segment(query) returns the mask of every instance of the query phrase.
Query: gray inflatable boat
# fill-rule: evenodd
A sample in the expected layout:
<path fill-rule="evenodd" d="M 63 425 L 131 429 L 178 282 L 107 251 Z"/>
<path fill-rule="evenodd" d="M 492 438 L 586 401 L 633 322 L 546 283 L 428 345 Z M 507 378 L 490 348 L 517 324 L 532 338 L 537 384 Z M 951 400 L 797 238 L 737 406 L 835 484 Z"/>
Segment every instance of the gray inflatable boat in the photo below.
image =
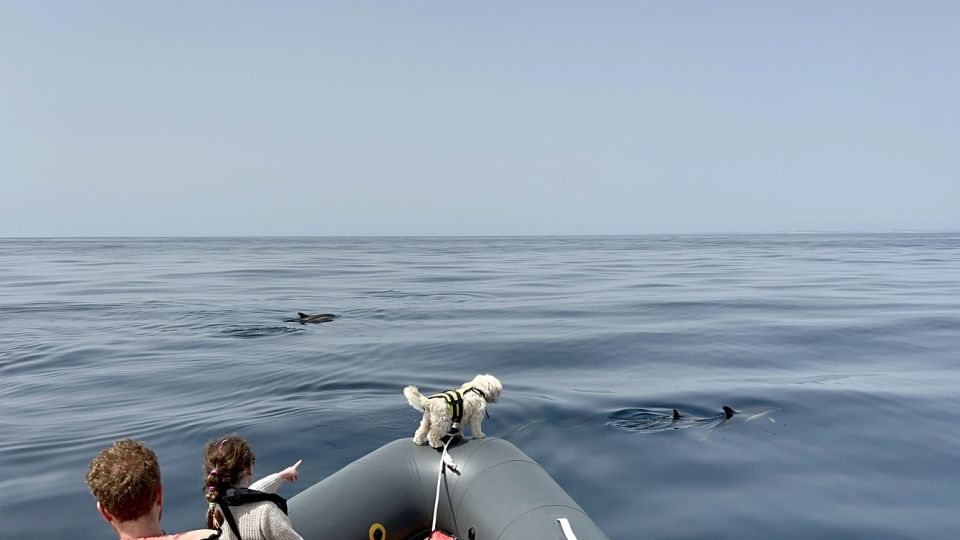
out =
<path fill-rule="evenodd" d="M 289 515 L 296 531 L 307 540 L 353 539 L 388 540 L 421 540 L 430 534 L 439 482 L 439 500 L 436 528 L 454 535 L 461 540 L 528 540 L 535 539 L 580 540 L 604 540 L 608 538 L 577 503 L 538 464 L 509 442 L 495 437 L 476 440 L 460 439 L 450 444 L 448 452 L 456 464 L 456 471 L 448 469 L 439 477 L 441 452 L 426 446 L 416 446 L 408 439 L 396 440 L 374 451 L 288 500 Z"/>

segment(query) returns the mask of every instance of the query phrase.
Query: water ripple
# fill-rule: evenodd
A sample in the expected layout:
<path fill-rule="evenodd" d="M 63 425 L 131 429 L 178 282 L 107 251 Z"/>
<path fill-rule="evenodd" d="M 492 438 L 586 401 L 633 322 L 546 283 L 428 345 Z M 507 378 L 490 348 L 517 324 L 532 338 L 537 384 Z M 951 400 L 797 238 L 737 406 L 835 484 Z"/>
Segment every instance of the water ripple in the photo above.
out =
<path fill-rule="evenodd" d="M 289 497 L 391 439 L 410 438 L 421 416 L 402 398 L 403 385 L 441 391 L 489 371 L 504 381 L 503 399 L 492 407 L 483 431 L 509 439 L 536 460 L 615 538 L 633 538 L 639 529 L 652 538 L 770 538 L 953 538 L 960 480 L 954 450 L 960 443 L 954 420 L 960 407 L 955 355 L 960 329 L 960 234 L 779 235 L 493 238 L 0 239 L 0 431 L 0 490 L 17 496 L 0 498 L 0 537 L 93 538 L 111 532 L 92 508 L 82 477 L 92 454 L 119 437 L 141 437 L 157 450 L 164 468 L 166 530 L 194 528 L 205 503 L 198 493 L 200 449 L 205 441 L 232 430 L 250 437 L 264 473 L 304 458 L 303 481 L 283 493 Z M 334 323 L 308 327 L 286 322 L 299 311 L 342 315 Z M 719 412 L 723 403 L 740 411 L 729 420 Z M 724 508 L 723 512 L 696 512 L 690 508 Z"/>

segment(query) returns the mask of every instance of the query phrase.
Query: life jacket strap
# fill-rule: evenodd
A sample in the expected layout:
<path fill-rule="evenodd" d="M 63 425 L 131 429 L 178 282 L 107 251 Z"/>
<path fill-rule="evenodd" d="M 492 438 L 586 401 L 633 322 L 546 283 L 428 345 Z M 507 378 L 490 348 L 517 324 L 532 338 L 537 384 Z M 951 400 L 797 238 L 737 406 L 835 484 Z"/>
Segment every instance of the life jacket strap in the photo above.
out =
<path fill-rule="evenodd" d="M 439 394 L 428 396 L 428 399 L 444 399 L 450 412 L 453 424 L 458 424 L 462 421 L 463 413 L 463 391 L 458 389 L 459 390 L 448 390 Z"/>
<path fill-rule="evenodd" d="M 453 425 L 451 432 L 456 434 L 459 430 L 458 427 L 462 421 L 463 413 L 463 396 L 469 392 L 474 392 L 486 401 L 486 394 L 480 389 L 473 387 L 462 387 L 455 390 L 448 390 L 438 394 L 428 396 L 428 399 L 445 399 L 451 414 Z M 486 416 L 489 417 L 489 412 Z"/>
<path fill-rule="evenodd" d="M 226 494 L 217 498 L 214 502 L 218 503 L 224 516 L 224 518 L 238 540 L 243 540 L 241 536 L 235 519 L 229 507 L 253 503 L 266 501 L 274 503 L 284 514 L 288 514 L 286 499 L 275 493 L 268 493 L 256 490 L 252 490 L 247 488 L 231 488 L 226 490 Z"/>
<path fill-rule="evenodd" d="M 473 392 L 477 394 L 487 402 L 486 394 L 481 390 L 474 387 L 470 387 L 463 391 L 464 393 L 469 392 Z M 489 414 L 488 409 L 484 408 L 485 417 L 489 418 Z"/>
<path fill-rule="evenodd" d="M 481 390 L 477 388 L 473 387 L 468 387 L 470 388 L 465 389 L 463 393 L 469 392 L 473 392 L 477 394 L 481 397 L 486 401 L 486 394 Z"/>

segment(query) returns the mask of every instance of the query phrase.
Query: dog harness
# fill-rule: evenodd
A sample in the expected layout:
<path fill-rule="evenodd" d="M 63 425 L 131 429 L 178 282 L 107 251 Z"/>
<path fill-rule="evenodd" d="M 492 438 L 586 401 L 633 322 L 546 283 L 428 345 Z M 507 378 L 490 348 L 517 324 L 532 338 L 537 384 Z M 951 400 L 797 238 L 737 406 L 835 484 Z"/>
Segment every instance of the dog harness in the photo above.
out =
<path fill-rule="evenodd" d="M 457 430 L 462 420 L 463 414 L 463 398 L 466 393 L 473 392 L 477 394 L 486 400 L 485 394 L 482 390 L 472 387 L 463 387 L 453 390 L 448 390 L 439 394 L 428 396 L 428 399 L 444 399 L 450 411 L 451 417 L 453 424 L 451 431 Z"/>

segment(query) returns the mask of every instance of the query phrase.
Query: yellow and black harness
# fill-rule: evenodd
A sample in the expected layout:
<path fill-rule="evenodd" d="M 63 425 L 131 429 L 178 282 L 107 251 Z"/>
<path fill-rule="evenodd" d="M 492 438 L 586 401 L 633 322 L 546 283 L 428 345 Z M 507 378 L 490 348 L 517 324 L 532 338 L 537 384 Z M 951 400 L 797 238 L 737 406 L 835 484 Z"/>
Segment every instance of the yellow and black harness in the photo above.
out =
<path fill-rule="evenodd" d="M 485 394 L 482 390 L 472 387 L 463 387 L 453 390 L 448 390 L 438 394 L 428 396 L 429 399 L 444 399 L 450 411 L 451 417 L 453 424 L 450 430 L 451 433 L 457 433 L 463 417 L 463 399 L 465 394 L 469 392 L 474 392 L 486 400 Z"/>

